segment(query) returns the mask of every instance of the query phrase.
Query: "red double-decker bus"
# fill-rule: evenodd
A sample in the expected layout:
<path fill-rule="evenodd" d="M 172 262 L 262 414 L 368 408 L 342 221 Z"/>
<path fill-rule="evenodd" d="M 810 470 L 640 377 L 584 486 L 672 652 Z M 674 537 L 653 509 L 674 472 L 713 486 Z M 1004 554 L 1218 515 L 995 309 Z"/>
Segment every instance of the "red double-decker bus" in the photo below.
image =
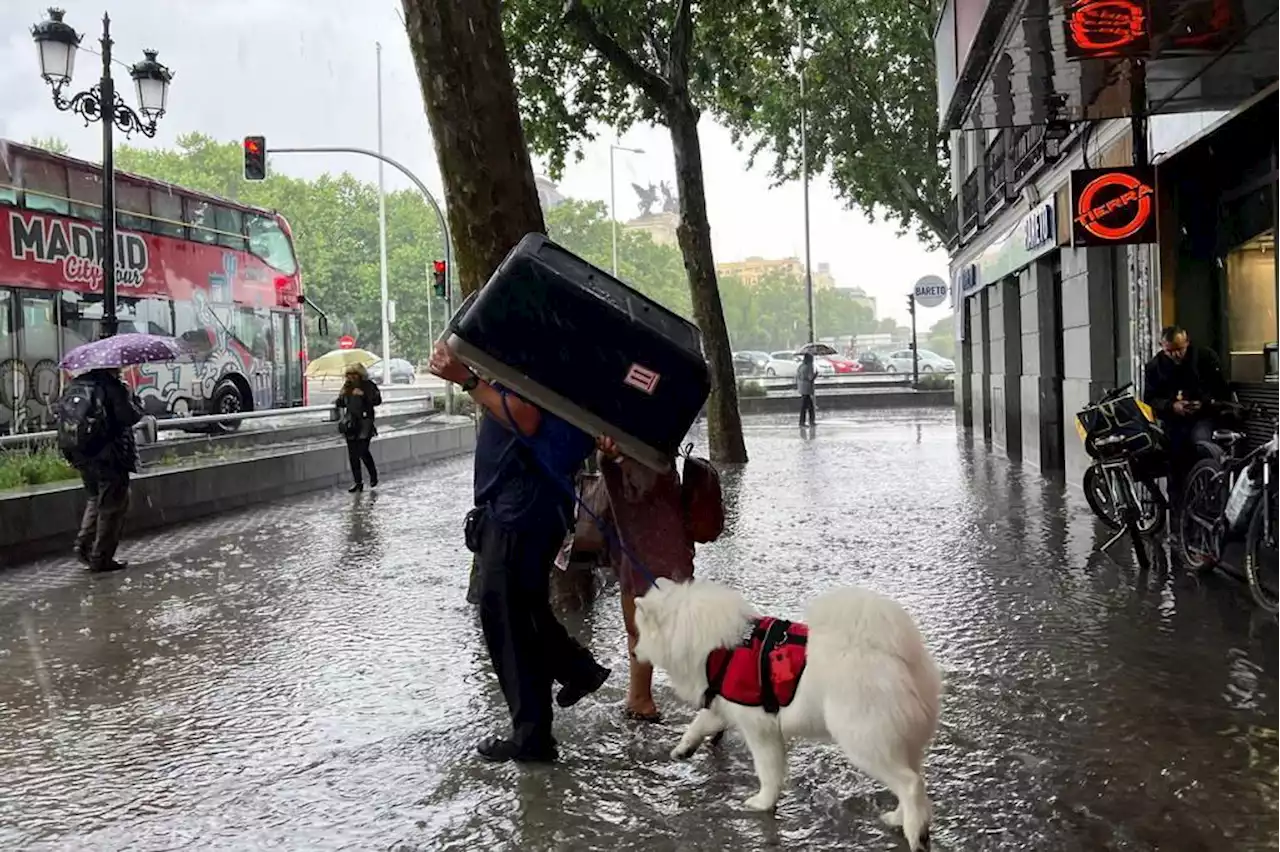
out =
<path fill-rule="evenodd" d="M 189 344 L 194 356 L 179 362 L 142 365 L 125 373 L 149 413 L 164 418 L 305 405 L 304 297 L 290 229 L 281 215 L 132 174 L 115 174 L 117 313 L 120 331 L 176 336 Z M 52 402 L 57 399 L 63 379 L 57 365 L 67 351 L 99 337 L 103 311 L 101 173 L 99 166 L 15 143 L 0 141 L 0 434 L 50 429 Z"/>

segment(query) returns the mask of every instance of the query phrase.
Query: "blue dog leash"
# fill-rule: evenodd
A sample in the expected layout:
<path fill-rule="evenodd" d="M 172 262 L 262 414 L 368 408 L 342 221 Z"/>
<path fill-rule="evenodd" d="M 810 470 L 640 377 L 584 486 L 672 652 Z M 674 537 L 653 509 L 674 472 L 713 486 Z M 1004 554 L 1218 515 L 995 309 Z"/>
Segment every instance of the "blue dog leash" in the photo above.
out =
<path fill-rule="evenodd" d="M 531 442 L 523 435 L 509 409 L 507 393 L 504 389 L 499 391 L 502 401 L 507 424 L 522 445 L 542 469 L 543 473 L 563 492 L 568 494 L 577 505 L 592 519 L 603 534 L 612 541 L 648 581 L 651 586 L 656 584 L 656 576 L 623 542 L 614 529 L 615 525 L 607 523 L 588 507 L 571 483 L 567 488 L 555 474 L 538 455 Z"/>

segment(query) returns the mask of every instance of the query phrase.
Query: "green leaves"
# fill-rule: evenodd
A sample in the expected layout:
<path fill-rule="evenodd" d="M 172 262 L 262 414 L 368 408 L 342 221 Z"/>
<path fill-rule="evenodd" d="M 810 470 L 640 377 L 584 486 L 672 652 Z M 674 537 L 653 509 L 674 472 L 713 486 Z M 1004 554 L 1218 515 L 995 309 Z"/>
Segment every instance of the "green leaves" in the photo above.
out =
<path fill-rule="evenodd" d="M 937 131 L 935 73 L 932 36 L 935 13 L 929 0 L 800 0 L 793 8 L 806 36 L 805 94 L 802 102 L 796 51 L 760 55 L 737 77 L 718 86 L 715 112 L 755 160 L 762 155 L 772 158 L 771 174 L 780 181 L 799 177 L 801 105 L 806 106 L 809 169 L 815 173 L 827 172 L 837 193 L 851 205 L 864 211 L 870 221 L 881 215 L 935 245 L 946 241 L 946 208 L 952 203 L 946 148 Z"/>

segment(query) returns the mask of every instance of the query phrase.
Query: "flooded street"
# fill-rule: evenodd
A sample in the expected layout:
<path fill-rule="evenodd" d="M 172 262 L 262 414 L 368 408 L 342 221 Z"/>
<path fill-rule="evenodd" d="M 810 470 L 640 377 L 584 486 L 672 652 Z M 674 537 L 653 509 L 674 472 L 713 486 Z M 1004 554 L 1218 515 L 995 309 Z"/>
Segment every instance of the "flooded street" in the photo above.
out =
<path fill-rule="evenodd" d="M 374 493 L 319 493 L 190 525 L 125 544 L 128 572 L 91 578 L 63 559 L 0 574 L 0 848 L 100 850 L 756 850 L 905 849 L 900 834 L 878 824 L 892 796 L 853 770 L 833 746 L 795 744 L 788 783 L 775 819 L 745 812 L 740 801 L 756 790 L 749 755 L 735 736 L 681 764 L 667 756 L 692 712 L 658 684 L 666 722 L 648 726 L 623 720 L 626 643 L 614 588 L 569 624 L 615 673 L 600 693 L 556 717 L 562 762 L 543 769 L 484 765 L 472 753 L 477 737 L 504 729 L 506 713 L 465 596 L 469 555 L 462 548 L 460 523 L 471 499 L 469 457 L 388 478 Z M 917 619 L 947 682 L 940 733 L 927 760 L 935 850 L 1257 850 L 1277 848 L 1277 631 L 1229 581 L 1197 581 L 1162 569 L 1140 576 L 1120 546 L 1114 559 L 1092 553 L 1107 536 L 1077 496 L 959 442 L 951 410 L 829 414 L 809 439 L 786 418 L 749 420 L 750 465 L 724 475 L 730 527 L 720 542 L 699 549 L 698 575 L 735 585 L 767 613 L 797 616 L 808 598 L 836 584 L 859 583 L 896 597 Z"/>

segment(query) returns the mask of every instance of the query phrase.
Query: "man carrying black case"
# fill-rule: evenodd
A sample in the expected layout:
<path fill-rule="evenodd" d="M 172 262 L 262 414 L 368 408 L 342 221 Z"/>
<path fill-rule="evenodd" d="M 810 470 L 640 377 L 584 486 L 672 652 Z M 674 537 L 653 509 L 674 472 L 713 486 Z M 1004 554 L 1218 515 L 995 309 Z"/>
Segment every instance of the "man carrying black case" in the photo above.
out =
<path fill-rule="evenodd" d="M 611 673 L 570 637 L 551 610 L 549 582 L 553 563 L 573 517 L 573 476 L 596 445 L 593 437 L 499 386 L 480 379 L 442 343 L 437 343 L 430 362 L 431 373 L 461 386 L 483 411 L 475 447 L 474 482 L 476 511 L 468 524 L 469 545 L 476 550 L 479 572 L 481 624 L 489 654 L 513 719 L 511 738 L 492 737 L 479 742 L 478 752 L 486 761 L 552 761 L 558 755 L 552 733 L 551 682 L 562 684 L 555 702 L 567 708 L 598 689 Z"/>

